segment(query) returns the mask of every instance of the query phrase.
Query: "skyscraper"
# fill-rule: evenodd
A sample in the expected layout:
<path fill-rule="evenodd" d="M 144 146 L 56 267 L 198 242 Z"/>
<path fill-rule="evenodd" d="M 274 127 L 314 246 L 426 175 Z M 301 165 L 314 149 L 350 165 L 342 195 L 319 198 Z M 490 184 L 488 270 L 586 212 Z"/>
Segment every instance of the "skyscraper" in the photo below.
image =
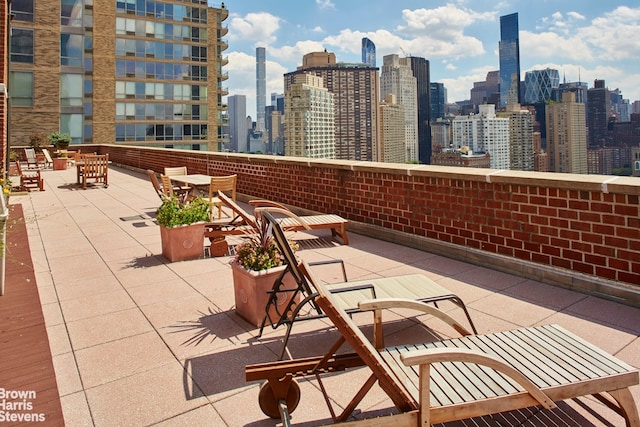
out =
<path fill-rule="evenodd" d="M 322 77 L 311 74 L 298 74 L 293 77 L 293 82 L 285 91 L 285 155 L 289 156 L 331 159 L 335 159 L 334 95 L 324 87 Z"/>
<path fill-rule="evenodd" d="M 431 113 L 431 121 L 434 122 L 439 119 L 444 119 L 445 115 L 446 97 L 446 91 L 443 83 L 433 82 L 430 85 Z"/>
<path fill-rule="evenodd" d="M 416 162 L 418 159 L 418 113 L 417 88 L 416 79 L 413 75 L 410 62 L 407 58 L 399 58 L 397 54 L 383 56 L 383 64 L 380 77 L 380 91 L 383 98 L 390 94 L 394 95 L 396 103 L 403 107 L 404 117 L 402 121 L 405 134 L 404 138 L 405 146 L 405 157 L 404 162 Z"/>
<path fill-rule="evenodd" d="M 246 99 L 246 95 L 233 95 L 228 97 L 229 127 L 230 150 L 236 152 L 243 152 L 247 151 L 247 147 L 248 129 L 247 122 Z"/>
<path fill-rule="evenodd" d="M 401 105 L 396 103 L 396 96 L 390 93 L 385 98 L 380 104 L 380 111 L 379 115 L 380 121 L 379 144 L 379 157 L 378 161 L 390 163 L 406 163 L 405 125 L 404 127 L 405 114 L 404 109 Z"/>
<path fill-rule="evenodd" d="M 594 88 L 588 89 L 587 112 L 588 139 L 590 148 L 606 145 L 608 125 L 611 114 L 611 101 L 610 92 L 606 86 L 604 80 L 594 80 Z"/>
<path fill-rule="evenodd" d="M 475 153 L 490 153 L 490 167 L 496 169 L 510 169 L 509 138 L 509 119 L 496 116 L 495 109 L 495 105 L 490 104 L 479 105 L 479 113 L 471 116 L 457 116 L 452 122 L 452 142 L 454 148 L 461 148 L 467 145 Z"/>
<path fill-rule="evenodd" d="M 264 47 L 257 47 L 256 50 L 256 130 L 261 131 L 265 129 L 265 118 L 266 96 L 266 51 Z"/>
<path fill-rule="evenodd" d="M 520 103 L 520 68 L 519 45 L 519 36 L 518 13 L 511 14 L 500 17 L 500 27 L 501 39 L 499 43 L 500 90 L 500 106 L 504 107 L 509 103 Z"/>
<path fill-rule="evenodd" d="M 228 94 L 222 83 L 228 77 L 222 71 L 228 60 L 221 55 L 228 46 L 222 38 L 229 31 L 222 23 L 228 16 L 228 9 L 207 7 L 207 0 L 162 2 L 128 1 L 109 2 L 38 0 L 38 9 L 47 13 L 33 13 L 34 2 L 13 2 L 16 8 L 29 6 L 31 13 L 17 13 L 12 28 L 10 86 L 20 98 L 11 111 L 12 144 L 26 140 L 34 131 L 34 123 L 38 123 L 38 130 L 47 133 L 55 130 L 70 133 L 73 144 L 99 142 L 218 151 L 223 140 L 222 126 L 225 107 L 222 98 Z"/>
<path fill-rule="evenodd" d="M 562 96 L 562 102 L 547 105 L 546 112 L 547 140 L 547 150 L 549 157 L 549 171 L 554 172 L 584 174 L 588 173 L 587 158 L 587 145 L 585 111 L 585 104 L 575 102 L 575 94 L 571 92 L 565 92 Z"/>
<path fill-rule="evenodd" d="M 295 75 L 307 73 L 314 74 L 323 78 L 325 87 L 334 94 L 335 116 L 335 132 L 336 158 L 347 160 L 377 161 L 378 157 L 378 118 L 379 86 L 378 69 L 361 63 L 337 63 L 335 53 L 325 52 L 314 52 L 304 55 L 302 64 L 296 71 L 284 74 L 284 83 L 285 93 L 294 81 Z"/>
<path fill-rule="evenodd" d="M 374 42 L 367 38 L 365 36 L 362 40 L 362 62 L 372 67 L 376 67 L 376 48 Z"/>
<path fill-rule="evenodd" d="M 508 104 L 506 108 L 506 112 L 497 114 L 500 117 L 505 117 L 509 119 L 509 146 L 510 164 L 509 169 L 513 170 L 534 171 L 534 165 L 533 125 L 533 117 L 531 111 L 524 109 L 518 104 Z"/>
<path fill-rule="evenodd" d="M 421 164 L 430 164 L 431 154 L 432 149 L 431 144 L 431 130 L 430 126 L 431 118 L 430 72 L 430 66 L 429 61 L 423 58 L 410 56 L 411 67 L 414 77 L 416 77 L 418 105 L 418 159 Z"/>
<path fill-rule="evenodd" d="M 547 68 L 543 70 L 533 70 L 525 73 L 525 87 L 524 104 L 533 104 L 542 102 L 546 102 L 552 99 L 554 91 L 559 87 L 559 74 L 558 70 Z"/>

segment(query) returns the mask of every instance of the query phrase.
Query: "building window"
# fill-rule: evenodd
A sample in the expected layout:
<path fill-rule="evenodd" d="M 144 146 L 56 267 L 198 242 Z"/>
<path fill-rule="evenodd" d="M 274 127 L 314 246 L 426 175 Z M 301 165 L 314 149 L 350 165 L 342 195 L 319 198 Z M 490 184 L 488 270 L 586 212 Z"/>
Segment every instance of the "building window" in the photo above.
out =
<path fill-rule="evenodd" d="M 14 15 L 14 19 L 18 21 L 34 22 L 34 4 L 35 0 L 13 0 L 11 3 L 11 11 Z"/>
<path fill-rule="evenodd" d="M 83 24 L 83 0 L 61 0 L 61 25 L 76 27 L 81 27 Z"/>
<path fill-rule="evenodd" d="M 83 50 L 84 44 L 82 35 L 72 34 L 60 34 L 60 41 L 61 55 L 60 62 L 62 66 L 74 66 L 81 67 L 83 64 Z"/>
<path fill-rule="evenodd" d="M 10 81 L 9 86 L 12 106 L 33 106 L 33 94 L 34 90 L 33 85 L 33 72 L 12 71 L 10 74 Z"/>
<path fill-rule="evenodd" d="M 61 76 L 60 89 L 61 87 L 60 102 L 61 106 L 83 106 L 83 76 L 80 74 L 62 74 Z"/>
<path fill-rule="evenodd" d="M 34 63 L 34 32 L 32 29 L 16 28 L 12 28 L 11 33 L 11 56 L 10 58 L 12 62 L 29 63 Z"/>
<path fill-rule="evenodd" d="M 72 140 L 72 144 L 82 144 L 83 118 L 83 114 L 60 114 L 60 133 L 67 133 L 71 136 Z"/>

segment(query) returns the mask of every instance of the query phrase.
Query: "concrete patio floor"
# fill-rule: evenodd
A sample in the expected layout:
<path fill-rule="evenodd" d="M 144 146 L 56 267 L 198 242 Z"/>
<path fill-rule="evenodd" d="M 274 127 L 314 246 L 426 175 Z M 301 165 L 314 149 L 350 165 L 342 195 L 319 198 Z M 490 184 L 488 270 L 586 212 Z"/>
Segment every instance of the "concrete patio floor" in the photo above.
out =
<path fill-rule="evenodd" d="M 272 426 L 278 423 L 262 414 L 257 402 L 259 384 L 244 382 L 244 365 L 276 360 L 284 330 L 268 330 L 258 339 L 257 330 L 235 314 L 230 256 L 169 263 L 161 255 L 160 232 L 152 217 L 160 202 L 145 174 L 111 166 L 108 189 L 99 184 L 84 190 L 75 185 L 75 170 L 43 171 L 46 191 L 11 198 L 9 202 L 23 204 L 39 293 L 48 333 L 65 422 L 69 426 L 148 426 Z M 295 238 L 306 239 L 297 255 L 309 261 L 343 258 L 350 280 L 414 273 L 422 273 L 463 298 L 480 333 L 555 322 L 630 364 L 640 366 L 640 310 L 594 297 L 446 258 L 440 256 L 351 233 L 348 247 L 332 241 L 328 231 L 309 234 L 298 233 Z M 557 425 L 563 414 L 568 414 L 568 425 L 624 426 L 623 419 L 593 398 L 583 398 L 561 405 L 561 414 L 534 414 L 528 425 Z M 325 319 L 297 323 L 288 349 L 296 356 L 319 355 L 337 336 Z M 316 425 L 330 423 L 330 416 L 316 380 L 303 380 L 301 403 L 291 419 L 297 425 Z M 328 377 L 325 382 L 337 406 L 343 405 L 366 377 L 365 369 Z M 390 340 L 404 338 L 417 339 L 427 333 L 414 319 L 401 321 L 400 313 L 391 314 L 392 325 L 386 330 Z M 377 389 L 360 405 L 364 412 L 384 411 L 393 404 Z M 340 268 L 323 267 L 318 273 L 324 281 L 340 281 Z M 464 323 L 462 311 L 445 303 L 440 306 Z M 640 401 L 640 387 L 632 389 L 636 402 Z M 365 324 L 370 317 L 359 313 L 357 321 Z M 444 336 L 448 333 L 434 322 L 434 330 Z"/>

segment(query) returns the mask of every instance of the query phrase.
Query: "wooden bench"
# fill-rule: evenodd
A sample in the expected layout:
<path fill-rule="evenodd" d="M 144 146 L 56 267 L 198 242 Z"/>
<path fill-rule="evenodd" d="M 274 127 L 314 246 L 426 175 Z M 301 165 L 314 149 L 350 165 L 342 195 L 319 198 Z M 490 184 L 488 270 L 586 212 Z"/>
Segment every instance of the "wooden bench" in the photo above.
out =
<path fill-rule="evenodd" d="M 95 183 L 102 182 L 105 188 L 108 187 L 108 166 L 109 162 L 108 157 L 108 153 L 104 155 L 87 155 L 83 160 L 76 163 L 78 169 L 78 173 L 83 189 L 86 189 L 88 180 L 95 180 Z"/>

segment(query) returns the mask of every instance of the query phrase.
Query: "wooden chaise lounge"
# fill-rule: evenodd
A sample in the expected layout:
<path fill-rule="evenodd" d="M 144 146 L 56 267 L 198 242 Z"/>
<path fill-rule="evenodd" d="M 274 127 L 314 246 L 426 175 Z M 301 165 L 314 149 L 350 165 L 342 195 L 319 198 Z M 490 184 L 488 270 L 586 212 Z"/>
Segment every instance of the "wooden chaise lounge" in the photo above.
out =
<path fill-rule="evenodd" d="M 255 200 L 249 202 L 259 210 L 264 208 L 273 207 L 278 208 L 285 216 L 277 219 L 286 231 L 295 231 L 325 229 L 330 229 L 333 236 L 339 236 L 344 244 L 349 244 L 346 229 L 348 221 L 338 215 L 332 214 L 325 214 L 297 216 L 284 206 L 271 201 L 261 200 Z M 209 238 L 213 246 L 214 242 L 220 242 L 225 236 L 234 235 L 245 235 L 256 229 L 256 221 L 255 216 L 247 212 L 234 201 L 222 192 L 218 192 L 218 197 L 223 204 L 232 210 L 233 216 L 228 220 L 214 221 L 205 225 L 205 238 Z"/>
<path fill-rule="evenodd" d="M 295 410 L 300 398 L 300 389 L 294 378 L 313 376 L 318 380 L 334 422 L 346 422 L 376 382 L 395 405 L 397 414 L 382 417 L 361 419 L 353 423 L 362 426 L 423 426 L 536 406 L 549 409 L 555 407 L 555 402 L 593 394 L 621 415 L 629 427 L 640 427 L 638 409 L 629 387 L 640 383 L 639 371 L 561 327 L 556 325 L 547 325 L 472 336 L 445 313 L 432 306 L 420 302 L 396 299 L 379 299 L 359 302 L 361 311 L 371 310 L 377 328 L 381 328 L 381 310 L 395 307 L 414 308 L 443 320 L 461 333 L 463 337 L 433 342 L 384 348 L 377 339 L 373 345 L 344 310 L 334 294 L 314 277 L 308 264 L 302 263 L 302 273 L 318 291 L 316 302 L 339 332 L 338 341 L 322 356 L 246 366 L 246 381 L 266 380 L 259 393 L 259 404 L 264 413 L 274 418 L 282 418 L 284 425 L 290 425 L 289 414 Z M 335 413 L 326 385 L 322 384 L 322 375 L 363 366 L 369 367 L 370 375 L 341 413 Z M 345 342 L 356 352 L 346 353 L 338 351 Z"/>

